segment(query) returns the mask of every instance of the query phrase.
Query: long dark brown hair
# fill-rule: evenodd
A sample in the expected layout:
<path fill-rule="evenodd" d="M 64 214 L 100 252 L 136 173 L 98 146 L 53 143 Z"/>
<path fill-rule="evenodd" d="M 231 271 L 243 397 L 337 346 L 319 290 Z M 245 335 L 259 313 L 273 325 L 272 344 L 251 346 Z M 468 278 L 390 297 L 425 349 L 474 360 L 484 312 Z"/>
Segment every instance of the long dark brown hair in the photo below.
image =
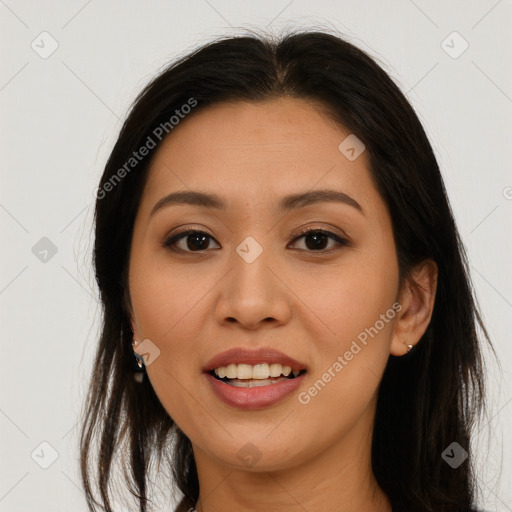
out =
<path fill-rule="evenodd" d="M 392 503 L 394 512 L 465 512 L 475 509 L 476 477 L 470 437 L 485 407 L 483 355 L 476 329 L 481 327 L 481 338 L 492 349 L 473 291 L 466 254 L 453 217 L 436 158 L 419 119 L 399 87 L 369 55 L 337 35 L 324 32 L 297 31 L 277 38 L 255 34 L 220 38 L 179 59 L 158 75 L 137 97 L 108 160 L 98 190 L 95 213 L 94 263 L 103 311 L 102 327 L 81 424 L 81 467 L 83 483 L 90 511 L 112 511 L 110 486 L 115 456 L 122 455 L 123 480 L 138 504 L 140 512 L 146 512 L 154 459 L 165 460 L 177 488 L 183 493 L 178 512 L 194 506 L 199 494 L 198 478 L 190 442 L 162 406 L 146 376 L 142 383 L 135 383 L 127 274 L 134 221 L 153 155 L 166 135 L 172 137 L 171 116 L 184 105 L 196 102 L 188 115 L 227 100 L 257 102 L 285 96 L 304 99 L 323 105 L 338 124 L 357 136 L 365 144 L 375 185 L 390 211 L 401 276 L 409 277 L 415 264 L 431 257 L 437 264 L 439 274 L 433 317 L 423 337 L 411 353 L 403 357 L 390 356 L 378 392 L 378 399 L 372 446 L 372 465 L 376 479 Z M 455 470 L 442 458 L 442 452 L 455 441 L 469 453 L 469 458 Z M 148 155 L 135 161 L 129 159 L 142 147 L 152 146 Z M 98 489 L 100 502 L 95 500 L 93 491 Z"/>

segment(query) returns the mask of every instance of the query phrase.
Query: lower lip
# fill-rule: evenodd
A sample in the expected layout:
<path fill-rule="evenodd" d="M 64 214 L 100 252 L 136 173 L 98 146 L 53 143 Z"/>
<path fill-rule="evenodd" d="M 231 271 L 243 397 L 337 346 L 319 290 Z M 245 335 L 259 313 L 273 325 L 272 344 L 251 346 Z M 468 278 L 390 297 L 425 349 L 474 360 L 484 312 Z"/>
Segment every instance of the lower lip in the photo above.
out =
<path fill-rule="evenodd" d="M 241 409 L 247 410 L 264 408 L 275 404 L 279 402 L 289 395 L 300 386 L 304 378 L 305 373 L 292 379 L 287 379 L 275 384 L 248 388 L 236 387 L 219 380 L 208 373 L 204 373 L 218 398 L 228 405 Z"/>

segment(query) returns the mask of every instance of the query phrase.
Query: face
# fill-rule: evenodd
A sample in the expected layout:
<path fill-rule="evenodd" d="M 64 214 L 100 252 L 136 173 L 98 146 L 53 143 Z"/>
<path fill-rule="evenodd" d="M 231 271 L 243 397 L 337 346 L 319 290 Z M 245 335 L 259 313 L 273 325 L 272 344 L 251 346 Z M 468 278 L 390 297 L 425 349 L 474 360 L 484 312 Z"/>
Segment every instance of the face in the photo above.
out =
<path fill-rule="evenodd" d="M 160 147 L 153 160 L 136 218 L 130 256 L 129 283 L 135 340 L 148 340 L 155 357 L 146 367 L 149 379 L 164 408 L 192 442 L 195 455 L 231 468 L 243 468 L 245 451 L 258 460 L 251 470 L 282 469 L 302 464 L 329 448 L 356 449 L 372 428 L 378 385 L 391 351 L 399 289 L 398 268 L 390 216 L 371 179 L 366 153 L 350 160 L 338 147 L 350 133 L 331 121 L 317 105 L 296 99 L 285 98 L 261 103 L 230 102 L 211 107 L 182 121 Z M 242 388 L 214 380 L 204 369 L 216 355 L 233 348 L 277 350 L 296 360 L 305 371 L 285 396 L 270 402 L 255 397 L 254 388 Z M 216 196 L 225 206 L 163 202 L 155 209 L 155 205 L 171 193 L 193 191 Z M 284 198 L 321 190 L 337 191 L 344 200 L 288 201 L 283 209 Z M 239 405 L 227 402 L 215 390 L 221 386 L 235 392 Z M 289 385 L 291 379 L 270 385 L 278 388 Z M 176 237 L 190 229 L 201 233 Z"/>

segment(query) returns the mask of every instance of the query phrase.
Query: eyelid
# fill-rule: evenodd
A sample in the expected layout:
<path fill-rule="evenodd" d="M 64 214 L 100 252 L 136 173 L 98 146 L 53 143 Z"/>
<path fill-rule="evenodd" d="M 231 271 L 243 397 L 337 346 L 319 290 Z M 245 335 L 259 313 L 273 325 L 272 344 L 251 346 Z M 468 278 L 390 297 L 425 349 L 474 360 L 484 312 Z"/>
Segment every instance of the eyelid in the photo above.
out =
<path fill-rule="evenodd" d="M 299 229 L 293 236 L 293 241 L 302 236 L 311 232 L 318 232 L 323 233 L 334 238 L 342 241 L 349 244 L 349 237 L 342 232 L 341 234 L 334 232 L 329 228 L 317 226 L 313 226 L 309 225 L 309 226 Z"/>
<path fill-rule="evenodd" d="M 311 251 L 300 249 L 300 251 L 306 252 L 312 254 L 327 254 L 350 245 L 349 239 L 344 235 L 340 235 L 322 227 L 308 226 L 300 229 L 293 236 L 291 244 L 311 233 L 321 233 L 326 235 L 327 237 L 336 242 L 337 246 L 329 249 L 324 249 L 316 251 Z M 172 247 L 180 240 L 187 237 L 187 235 L 200 234 L 205 235 L 220 245 L 215 238 L 204 230 L 195 228 L 186 228 L 170 236 L 166 237 L 161 246 L 177 253 L 187 254 L 203 254 L 209 250 L 199 251 L 190 251 L 174 248 Z"/>
<path fill-rule="evenodd" d="M 328 229 L 322 227 L 308 226 L 309 227 L 302 228 L 295 234 L 293 240 L 291 241 L 292 245 L 293 243 L 311 233 L 321 233 L 325 235 L 330 239 L 336 242 L 336 246 L 329 249 L 325 249 L 317 251 L 300 250 L 305 252 L 309 255 L 316 255 L 329 254 L 340 249 L 351 245 L 350 241 L 345 235 L 341 235 L 334 232 Z"/>
<path fill-rule="evenodd" d="M 219 245 L 220 245 L 213 236 L 208 233 L 203 229 L 191 228 L 186 228 L 169 236 L 166 236 L 161 247 L 173 250 L 174 252 L 181 253 L 189 253 L 191 254 L 196 253 L 201 254 L 205 251 L 185 251 L 171 247 L 183 238 L 186 238 L 187 235 L 199 234 L 203 234 L 215 241 Z"/>

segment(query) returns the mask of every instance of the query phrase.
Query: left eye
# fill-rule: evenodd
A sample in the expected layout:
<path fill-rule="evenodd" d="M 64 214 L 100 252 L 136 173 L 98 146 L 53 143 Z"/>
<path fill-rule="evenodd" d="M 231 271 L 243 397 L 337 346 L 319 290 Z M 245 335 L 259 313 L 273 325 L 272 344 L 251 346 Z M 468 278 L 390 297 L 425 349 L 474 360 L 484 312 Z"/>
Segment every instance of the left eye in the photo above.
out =
<path fill-rule="evenodd" d="M 206 250 L 210 244 L 209 241 L 215 239 L 206 233 L 198 230 L 187 230 L 172 236 L 163 243 L 163 247 L 167 247 L 176 252 L 197 252 Z M 332 248 L 326 249 L 325 244 L 330 240 L 336 243 L 339 247 L 348 245 L 348 241 L 332 232 L 320 229 L 310 229 L 303 232 L 292 241 L 292 243 L 304 238 L 307 252 L 329 252 Z M 183 240 L 186 240 L 186 248 L 180 247 L 177 244 Z"/>
<path fill-rule="evenodd" d="M 348 241 L 332 232 L 320 229 L 311 229 L 302 232 L 299 236 L 294 239 L 293 242 L 304 238 L 305 244 L 307 248 L 312 250 L 315 252 L 321 252 L 323 251 L 328 252 L 333 249 L 325 249 L 325 242 L 333 241 L 340 247 L 348 245 Z"/>

